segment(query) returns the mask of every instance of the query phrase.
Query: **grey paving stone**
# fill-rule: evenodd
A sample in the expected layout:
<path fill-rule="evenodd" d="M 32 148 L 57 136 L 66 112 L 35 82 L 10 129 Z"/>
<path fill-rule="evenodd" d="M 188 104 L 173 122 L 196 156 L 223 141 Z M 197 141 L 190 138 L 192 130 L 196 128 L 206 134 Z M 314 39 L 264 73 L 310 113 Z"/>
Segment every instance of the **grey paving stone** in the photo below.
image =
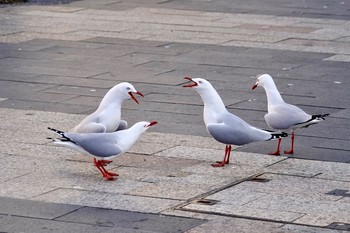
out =
<path fill-rule="evenodd" d="M 23 81 L 29 78 L 37 76 L 33 74 L 18 73 L 12 72 L 2 71 L 0 75 L 0 79 L 2 80 L 11 81 Z"/>
<path fill-rule="evenodd" d="M 326 194 L 328 189 L 332 190 L 336 187 L 343 187 L 347 190 L 348 182 L 321 180 L 315 178 L 297 177 L 281 177 L 275 174 L 267 174 L 260 177 L 268 179 L 267 182 L 260 182 L 246 181 L 212 195 L 205 197 L 208 199 L 221 201 L 213 205 L 201 205 L 195 202 L 185 207 L 187 209 L 193 209 L 201 211 L 231 214 L 235 215 L 256 217 L 263 219 L 274 219 L 278 221 L 288 221 L 318 226 L 327 226 L 336 220 L 337 215 L 342 222 L 348 222 L 347 218 L 342 216 L 346 211 L 341 204 L 336 201 L 341 197 L 330 197 Z M 326 206 L 330 206 L 321 213 L 318 209 Z"/>
<path fill-rule="evenodd" d="M 111 229 L 105 232 L 106 233 L 155 233 L 155 231 L 138 229 L 123 228 L 119 227 L 112 227 L 114 228 L 109 228 Z"/>
<path fill-rule="evenodd" d="M 84 70 L 85 71 L 72 69 L 62 68 L 51 67 L 35 66 L 22 66 L 13 69 L 10 71 L 22 73 L 26 73 L 42 75 L 56 75 L 63 76 L 84 77 L 88 77 L 97 75 L 103 73 L 102 71 L 98 71 Z"/>
<path fill-rule="evenodd" d="M 344 118 L 346 119 L 350 118 L 350 110 L 348 109 L 344 109 L 346 110 L 342 110 L 337 112 L 333 114 L 332 113 L 332 117 L 340 118 Z"/>
<path fill-rule="evenodd" d="M 173 207 L 180 204 L 180 200 L 166 199 L 161 199 L 142 196 L 125 195 L 121 194 L 112 193 L 108 193 L 104 191 L 87 191 L 75 189 L 60 189 L 41 195 L 35 198 L 35 200 L 49 202 L 64 203 L 87 206 L 107 208 L 130 211 L 137 211 L 147 213 L 159 213 L 165 210 Z M 99 180 L 102 180 L 101 176 Z"/>
<path fill-rule="evenodd" d="M 18 216 L 4 215 L 0 215 L 0 231 L 5 232 L 19 232 L 36 233 L 53 232 L 57 233 L 76 232 L 85 231 L 83 232 L 91 233 L 104 232 L 111 228 L 107 227 L 93 225 L 89 225 L 77 223 L 62 222 L 56 221 L 51 221 L 42 219 L 22 217 Z"/>
<path fill-rule="evenodd" d="M 220 216 L 216 216 L 209 221 L 189 231 L 189 233 L 208 233 L 217 231 L 219 228 L 221 232 L 229 233 L 230 232 L 238 232 L 245 233 L 260 232 L 283 233 L 298 232 L 313 233 L 311 232 L 332 233 L 339 232 L 339 231 L 317 227 L 303 226 L 288 224 L 284 224 L 260 221 L 251 220 L 251 219 L 232 218 Z"/>
<path fill-rule="evenodd" d="M 109 89 L 113 87 L 115 85 L 119 83 L 118 81 L 106 80 L 102 81 L 89 78 L 88 78 L 60 76 L 52 75 L 41 75 L 34 77 L 27 80 L 28 82 L 46 84 L 61 85 L 65 85 L 69 84 L 71 86 L 83 87 L 98 88 L 102 88 Z"/>
<path fill-rule="evenodd" d="M 0 80 L 0 88 L 2 97 L 6 97 L 9 98 L 20 95 L 25 95 L 32 94 L 39 91 L 49 88 L 53 87 L 55 85 L 49 85 L 37 83 L 37 84 L 25 82 L 10 81 L 4 80 Z"/>
<path fill-rule="evenodd" d="M 314 232 L 327 233 L 332 233 L 339 232 L 339 230 L 333 229 L 318 228 L 314 227 L 301 226 L 299 225 L 286 224 L 280 228 L 281 231 L 292 232 L 301 232 L 310 233 Z"/>
<path fill-rule="evenodd" d="M 350 162 L 348 140 L 348 117 L 349 99 L 347 90 L 349 67 L 346 57 L 348 32 L 349 6 L 347 1 L 331 4 L 326 1 L 300 1 L 240 0 L 235 3 L 225 0 L 212 1 L 110 0 L 93 1 L 87 0 L 59 6 L 27 6 L 0 9 L 0 20 L 3 24 L 1 41 L 9 42 L 0 44 L 0 58 L 1 79 L 20 83 L 0 82 L 1 127 L 5 135 L 2 142 L 3 173 L 0 194 L 40 200 L 97 206 L 147 212 L 170 211 L 179 201 L 159 197 L 180 199 L 175 193 L 185 192 L 188 184 L 203 192 L 263 171 L 291 175 L 284 179 L 250 185 L 258 194 L 249 192 L 227 193 L 227 198 L 217 195 L 224 200 L 215 211 L 269 219 L 273 218 L 291 221 L 299 217 L 297 224 L 312 224 L 325 226 L 320 228 L 289 224 L 282 225 L 277 223 L 210 215 L 200 216 L 212 220 L 191 229 L 187 232 L 339 232 L 324 227 L 335 222 L 348 222 L 347 206 L 349 202 L 343 199 L 330 206 L 323 202 L 304 217 L 298 211 L 315 208 L 307 202 L 291 200 L 287 196 L 295 194 L 300 199 L 324 199 L 315 190 L 326 192 L 326 187 L 337 188 L 340 181 L 348 182 L 348 167 L 346 163 L 332 163 L 304 160 L 296 160 L 243 153 L 238 150 L 268 152 L 275 148 L 276 142 L 257 143 L 234 149 L 232 163 L 219 171 L 208 166 L 212 160 L 223 156 L 223 146 L 208 135 L 202 120 L 202 102 L 196 94 L 181 87 L 183 76 L 190 75 L 205 78 L 213 82 L 231 111 L 256 126 L 265 127 L 263 116 L 266 111 L 266 100 L 263 92 L 253 92 L 249 90 L 254 81 L 252 77 L 260 73 L 269 73 L 276 77 L 286 100 L 300 106 L 310 113 L 329 112 L 333 115 L 321 124 L 297 133 L 295 157 L 311 159 Z M 70 158 L 71 154 L 46 145 L 39 128 L 51 123 L 66 129 L 84 116 L 47 113 L 47 111 L 81 113 L 92 112 L 113 81 L 134 81 L 138 90 L 146 94 L 139 107 L 128 101 L 123 107 L 123 116 L 131 123 L 141 118 L 158 120 L 160 125 L 131 152 L 137 153 L 136 158 L 126 157 L 121 166 L 111 168 L 125 173 L 115 184 L 103 184 L 97 171 L 91 171 L 91 177 L 78 169 L 82 164 L 51 161 L 52 152 L 58 160 Z M 46 231 L 40 225 L 59 232 L 79 231 L 90 232 L 142 232 L 153 231 L 150 221 L 141 222 L 146 228 L 103 227 L 79 222 L 48 222 L 32 218 L 16 219 L 10 221 L 10 230 L 29 231 L 30 224 L 35 224 L 33 232 Z M 266 184 L 274 184 L 283 195 L 271 197 L 260 193 L 276 190 Z M 298 186 L 298 175 L 309 177 L 317 176 L 318 182 L 303 182 Z M 247 207 L 260 199 L 264 202 L 259 207 L 276 208 L 271 211 L 260 208 L 251 210 Z M 26 78 L 31 78 L 33 85 L 55 84 L 43 89 L 28 88 Z M 15 109 L 40 109 L 44 112 L 36 112 L 8 111 Z M 295 203 L 302 205 L 291 213 L 285 209 Z M 40 165 L 46 162 L 47 166 L 37 173 L 34 162 Z M 200 163 L 192 164 L 192 156 L 198 156 Z M 51 74 L 50 80 L 34 76 Z M 287 147 L 290 141 L 289 137 L 283 140 L 283 147 Z M 248 206 L 236 208 L 240 201 Z M 202 211 L 211 211 L 209 207 L 201 206 Z M 222 203 L 236 201 L 231 207 Z M 207 136 L 195 140 L 192 135 Z M 92 210 L 88 221 L 94 222 Z M 197 213 L 184 212 L 190 217 Z M 329 201 L 338 197 L 326 196 Z M 282 207 L 275 205 L 279 202 L 285 203 Z M 203 154 L 203 147 L 210 151 Z M 127 191 L 136 195 L 124 195 Z M 224 45 L 213 45 L 223 41 Z M 307 184 L 316 189 L 311 191 Z M 55 184 L 63 186 L 54 189 Z M 331 212 L 337 206 L 340 210 Z M 321 216 L 325 211 L 330 215 Z M 183 160 L 175 156 L 185 156 Z M 184 166 L 186 161 L 192 166 Z M 148 149 L 150 143 L 155 147 Z M 17 137 L 12 143 L 11 137 Z M 75 218 L 83 218 L 84 214 Z"/>
<path fill-rule="evenodd" d="M 10 99 L 12 100 L 6 99 L 8 100 L 2 101 L 0 103 L 0 107 L 2 108 L 19 109 L 30 110 L 49 111 L 53 112 L 56 111 L 68 113 L 74 113 L 78 114 L 90 112 L 95 110 L 97 108 L 92 108 L 91 106 L 78 104 L 70 104 L 46 102 L 34 101 L 30 101 L 16 100 Z"/>
<path fill-rule="evenodd" d="M 76 96 L 70 99 L 60 102 L 66 104 L 78 105 L 82 104 L 87 106 L 91 106 L 91 108 L 95 108 L 95 110 L 100 103 L 102 99 L 101 97 L 87 96 Z M 66 95 L 68 94 L 63 94 Z"/>
<path fill-rule="evenodd" d="M 139 154 L 130 154 L 129 152 L 128 156 L 124 156 L 120 158 L 121 159 L 115 161 L 115 164 L 118 165 L 130 167 L 140 167 L 156 169 L 162 169 L 166 170 L 168 169 L 177 170 L 191 166 L 192 166 L 201 162 L 196 160 L 186 159 L 181 159 L 165 157 L 159 156 Z"/>
<path fill-rule="evenodd" d="M 148 214 L 113 210 L 93 208 L 86 207 L 77 211 L 73 213 L 69 214 L 57 219 L 56 220 L 82 223 L 93 224 L 97 223 L 102 226 L 115 226 L 123 228 L 134 229 L 139 229 L 148 230 L 156 232 L 184 232 L 205 222 L 205 220 L 184 218 L 161 215 Z"/>
<path fill-rule="evenodd" d="M 154 70 L 144 69 L 141 67 L 136 67 L 138 68 L 133 68 L 131 72 L 130 71 L 131 68 L 125 69 L 121 69 L 117 71 L 113 71 L 109 73 L 106 73 L 92 77 L 92 79 L 97 79 L 100 83 L 101 81 L 99 80 L 114 80 L 127 81 L 133 83 L 137 83 L 137 82 L 141 83 L 156 84 L 179 85 L 177 84 L 182 83 L 182 79 L 177 79 L 171 76 L 158 75 L 160 74 L 167 73 L 171 71 L 172 70 Z"/>
<path fill-rule="evenodd" d="M 168 43 L 154 41 L 138 40 L 132 40 L 119 38 L 103 37 L 96 37 L 84 40 L 84 41 L 88 42 L 106 44 L 122 44 L 130 45 L 143 46 L 154 47 L 161 46 Z"/>
<path fill-rule="evenodd" d="M 22 51 L 33 52 L 41 50 L 49 47 L 53 45 L 32 44 L 26 43 L 9 44 L 11 43 L 0 43 L 0 50 L 1 52 L 12 51 Z"/>
<path fill-rule="evenodd" d="M 143 45 L 145 46 L 135 45 L 124 45 L 115 44 L 111 45 L 107 45 L 104 49 L 113 51 L 117 51 L 123 49 L 128 49 L 132 50 L 137 53 L 154 54 L 160 54 L 174 56 L 181 54 L 186 53 L 191 50 L 191 48 L 181 47 L 173 47 L 168 44 L 164 45 L 153 46 L 149 46 Z"/>
<path fill-rule="evenodd" d="M 339 149 L 334 150 L 334 148 L 326 148 L 319 145 L 330 139 L 317 140 L 316 144 L 310 145 L 309 141 L 309 137 L 305 138 L 300 136 L 296 136 L 295 143 L 295 153 L 292 155 L 287 155 L 288 157 L 295 158 L 308 159 L 324 161 L 347 162 L 349 161 L 349 154 L 348 150 L 339 148 Z M 236 150 L 244 152 L 262 153 L 267 154 L 276 150 L 277 145 L 277 141 L 272 141 L 264 143 L 252 143 Z M 281 144 L 281 155 L 285 155 L 282 151 L 290 149 L 290 141 L 287 137 L 287 139 L 283 140 Z"/>
<path fill-rule="evenodd" d="M 48 103 L 53 102 L 57 103 L 59 102 L 63 102 L 66 100 L 76 97 L 75 95 L 63 95 L 55 93 L 44 93 L 37 92 L 29 94 L 13 98 L 12 99 L 20 100 L 24 101 L 41 102 L 46 102 Z"/>
<path fill-rule="evenodd" d="M 348 176 L 348 172 L 347 168 L 349 165 L 345 163 L 330 162 L 320 161 L 304 160 L 296 159 L 287 159 L 270 167 L 266 169 L 266 171 L 274 173 L 290 175 L 294 176 L 311 177 L 315 177 L 328 180 L 348 181 L 349 180 Z"/>
<path fill-rule="evenodd" d="M 43 90 L 43 92 L 54 93 L 64 94 L 77 95 L 88 96 L 97 97 L 101 97 L 101 98 L 107 93 L 108 89 L 85 87 L 75 86 L 63 85 L 56 86 L 58 85 L 56 85 L 51 88 L 46 88 L 48 89 Z"/>
<path fill-rule="evenodd" d="M 35 39 L 22 44 L 28 44 L 40 46 L 44 46 L 49 47 L 47 46 L 54 47 L 59 46 L 64 47 L 77 48 L 90 49 L 94 49 L 106 47 L 105 46 L 103 43 L 89 43 L 89 41 L 87 39 L 85 42 L 77 41 L 56 40 L 48 39 Z M 22 43 L 18 44 L 21 45 L 21 44 Z"/>
<path fill-rule="evenodd" d="M 41 50 L 42 52 L 51 53 L 65 54 L 66 55 L 77 54 L 84 56 L 91 57 L 95 57 L 96 59 L 99 57 L 116 57 L 131 53 L 136 51 L 132 48 L 127 47 L 129 46 L 117 46 L 113 47 L 109 45 L 106 45 L 101 48 L 90 49 L 89 47 L 85 48 L 81 48 L 81 47 L 77 48 L 67 47 L 56 46 L 51 48 Z"/>
<path fill-rule="evenodd" d="M 271 69 L 281 69 L 285 67 L 294 68 L 300 66 L 299 64 L 286 63 L 282 63 L 278 62 L 272 63 L 256 55 L 248 56 L 250 55 L 242 55 L 241 57 L 237 57 L 237 54 L 224 52 L 211 51 L 211 55 L 212 56 L 208 57 L 206 52 L 198 51 L 193 51 L 184 55 L 180 55 L 166 59 L 166 61 L 173 62 L 180 62 L 193 64 L 210 65 L 224 66 L 241 67 L 250 67 L 259 68 L 264 69 L 262 68 L 268 67 Z"/>
<path fill-rule="evenodd" d="M 24 200 L 9 198 L 1 197 L 0 200 L 1 204 L 1 208 L 0 212 L 3 214 L 13 215 L 27 217 L 35 218 L 50 219 L 54 219 L 61 216 L 77 210 L 81 208 L 81 206 L 68 205 L 64 204 L 57 204 L 41 202 L 32 201 Z"/>

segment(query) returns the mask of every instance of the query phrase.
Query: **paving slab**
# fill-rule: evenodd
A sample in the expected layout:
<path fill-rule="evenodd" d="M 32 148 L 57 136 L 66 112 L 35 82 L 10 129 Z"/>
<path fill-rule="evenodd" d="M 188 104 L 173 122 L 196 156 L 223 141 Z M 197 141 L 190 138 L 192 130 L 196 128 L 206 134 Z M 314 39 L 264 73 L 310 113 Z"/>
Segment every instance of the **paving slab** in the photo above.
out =
<path fill-rule="evenodd" d="M 174 217 L 162 215 L 155 215 L 114 210 L 109 210 L 93 208 L 86 207 L 72 213 L 56 219 L 60 221 L 75 222 L 89 224 L 93 224 L 97 223 L 102 226 L 116 226 L 120 228 L 136 229 L 140 229 L 147 230 L 154 232 L 184 232 L 196 226 L 200 225 L 207 221 L 198 219 L 197 220 L 188 218 Z"/>
<path fill-rule="evenodd" d="M 311 0 L 304 2 L 290 2 L 270 0 L 255 0 L 232 2 L 226 0 L 210 1 L 189 1 L 135 0 L 129 1 L 107 0 L 96 1 L 84 0 L 61 5 L 23 5 L 0 8 L 0 66 L 1 72 L 0 99 L 0 130 L 3 136 L 0 154 L 2 169 L 0 183 L 0 198 L 19 198 L 28 202 L 25 206 L 45 205 L 78 205 L 82 208 L 57 220 L 0 214 L 0 231 L 53 232 L 171 232 L 178 230 L 182 232 L 348 232 L 349 179 L 348 113 L 349 101 L 347 88 L 349 68 L 349 2 L 330 3 Z M 270 73 L 275 79 L 286 101 L 296 104 L 311 113 L 330 112 L 331 116 L 323 123 L 298 133 L 296 153 L 291 157 L 271 157 L 263 154 L 275 149 L 275 142 L 257 143 L 233 149 L 230 165 L 220 169 L 212 168 L 210 164 L 223 158 L 223 145 L 210 138 L 203 123 L 202 111 L 203 103 L 195 93 L 181 87 L 184 76 L 200 77 L 210 80 L 220 93 L 229 110 L 256 126 L 266 128 L 263 116 L 266 111 L 266 98 L 263 91 L 250 91 L 257 74 Z M 146 133 L 129 152 L 115 160 L 108 168 L 119 173 L 120 177 L 114 182 L 104 181 L 89 159 L 67 149 L 52 146 L 46 137 L 52 137 L 46 126 L 68 130 L 96 108 L 97 104 L 110 87 L 121 81 L 131 81 L 145 96 L 138 105 L 128 101 L 123 106 L 123 117 L 131 124 L 143 118 L 159 121 L 159 126 Z M 113 224 L 122 217 L 130 219 L 120 224 Z M 290 141 L 286 138 L 282 147 L 287 147 Z M 314 160 L 338 161 L 343 163 L 326 162 Z M 40 201 L 28 204 L 30 200 Z"/>
<path fill-rule="evenodd" d="M 49 203 L 38 202 L 23 200 L 8 198 L 1 198 L 1 214 L 5 214 L 12 215 L 29 217 L 33 218 L 50 219 L 54 219 L 61 216 L 79 209 L 81 206 L 68 205 Z"/>
<path fill-rule="evenodd" d="M 100 232 L 105 232 L 111 228 L 100 226 L 94 226 L 83 224 L 77 223 L 61 222 L 55 221 L 51 221 L 44 219 L 31 218 L 21 217 L 16 216 L 0 215 L 0 230 L 3 232 L 17 232 L 40 233 L 44 233 L 50 231 L 50 232 L 61 233 L 73 231 L 77 232 L 82 231 L 89 233 Z"/>
<path fill-rule="evenodd" d="M 247 181 L 212 195 L 205 197 L 206 199 L 219 201 L 219 203 L 212 205 L 207 205 L 195 202 L 182 208 L 186 210 L 202 211 L 208 213 L 212 212 L 218 214 L 220 213 L 230 215 L 256 218 L 261 219 L 273 219 L 274 221 L 289 222 L 326 227 L 339 219 L 340 222 L 349 222 L 346 216 L 346 203 L 342 203 L 336 202 L 342 197 L 338 196 L 330 196 L 329 191 L 334 190 L 334 187 L 343 187 L 348 191 L 347 182 L 335 182 L 304 177 L 283 177 L 282 186 L 286 185 L 286 189 L 276 184 L 276 179 L 282 178 L 277 175 L 263 175 L 258 177 L 261 181 L 257 180 Z M 294 180 L 299 185 L 293 185 Z M 270 185 L 271 189 L 264 189 Z M 298 189 L 290 188 L 293 187 Z"/>
<path fill-rule="evenodd" d="M 80 190 L 72 189 L 59 189 L 42 195 L 41 195 L 33 199 L 34 200 L 47 202 L 64 203 L 77 205 L 81 205 L 94 207 L 107 208 L 130 211 L 134 211 L 148 213 L 160 213 L 164 210 L 168 209 L 180 204 L 180 200 L 162 199 L 139 196 L 118 194 L 105 192 L 89 191 Z"/>

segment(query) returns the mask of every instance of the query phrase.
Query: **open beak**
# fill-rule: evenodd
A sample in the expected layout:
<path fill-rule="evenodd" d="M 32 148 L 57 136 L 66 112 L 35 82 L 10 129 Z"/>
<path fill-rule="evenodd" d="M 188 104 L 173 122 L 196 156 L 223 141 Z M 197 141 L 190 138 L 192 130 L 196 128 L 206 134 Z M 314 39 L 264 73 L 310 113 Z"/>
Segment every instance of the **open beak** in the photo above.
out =
<path fill-rule="evenodd" d="M 136 98 L 133 94 L 132 92 L 130 92 L 128 93 L 133 100 L 137 103 L 139 104 L 138 100 Z M 138 92 L 135 92 L 135 94 L 137 94 L 143 97 L 145 96 L 140 92 L 136 91 Z"/>
<path fill-rule="evenodd" d="M 149 123 L 150 124 L 146 126 L 148 127 L 152 126 L 158 123 L 157 121 L 153 121 Z"/>
<path fill-rule="evenodd" d="M 253 90 L 257 87 L 259 83 L 257 82 L 252 86 L 252 90 Z"/>
<path fill-rule="evenodd" d="M 185 87 L 194 87 L 199 85 L 194 81 L 192 80 L 193 79 L 189 77 L 185 77 L 183 78 L 192 82 L 190 83 L 182 86 Z"/>

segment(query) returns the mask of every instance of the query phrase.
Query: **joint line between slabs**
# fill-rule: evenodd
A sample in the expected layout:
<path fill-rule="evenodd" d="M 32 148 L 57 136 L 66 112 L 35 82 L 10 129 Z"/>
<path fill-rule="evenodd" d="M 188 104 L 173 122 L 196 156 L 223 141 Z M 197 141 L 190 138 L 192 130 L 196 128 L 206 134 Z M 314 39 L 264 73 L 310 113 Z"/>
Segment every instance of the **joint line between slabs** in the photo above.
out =
<path fill-rule="evenodd" d="M 257 221 L 266 222 L 276 223 L 288 225 L 294 225 L 301 226 L 318 228 L 325 229 L 333 229 L 326 226 L 322 226 L 306 224 L 292 222 L 294 221 L 307 215 L 308 214 L 303 213 L 299 213 L 304 215 L 297 218 L 290 222 L 286 221 L 269 219 L 255 217 L 238 215 L 232 214 L 219 213 L 207 211 L 198 210 L 184 209 L 181 208 L 177 210 L 187 212 L 198 213 L 202 214 L 213 215 L 219 216 L 236 218 L 243 219 L 253 220 Z"/>
<path fill-rule="evenodd" d="M 223 187 L 217 188 L 215 189 L 202 194 L 200 194 L 187 200 L 183 203 L 181 203 L 172 208 L 175 210 L 175 209 L 182 210 L 186 210 L 182 208 L 196 200 L 201 199 L 208 196 L 224 190 L 239 184 L 249 180 L 255 177 L 261 176 L 265 172 L 259 172 L 259 173 L 252 175 L 238 181 L 236 181 L 230 184 L 224 185 Z"/>

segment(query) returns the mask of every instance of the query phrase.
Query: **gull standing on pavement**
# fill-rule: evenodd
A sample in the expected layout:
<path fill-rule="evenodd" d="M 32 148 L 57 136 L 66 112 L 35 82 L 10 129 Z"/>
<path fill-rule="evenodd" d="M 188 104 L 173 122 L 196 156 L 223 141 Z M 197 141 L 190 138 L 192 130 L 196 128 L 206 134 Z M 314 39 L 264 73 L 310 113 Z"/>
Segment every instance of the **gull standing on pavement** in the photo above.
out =
<path fill-rule="evenodd" d="M 56 145 L 66 147 L 87 155 L 94 157 L 94 164 L 105 178 L 108 180 L 114 180 L 117 175 L 119 174 L 107 171 L 104 166 L 112 161 L 109 160 L 119 156 L 127 151 L 139 138 L 150 126 L 157 124 L 156 120 L 151 122 L 142 121 L 135 124 L 128 129 L 118 131 L 110 133 L 66 133 L 62 131 L 54 129 L 49 127 L 49 129 L 60 135 L 60 137 L 53 140 Z"/>
<path fill-rule="evenodd" d="M 284 102 L 272 78 L 269 74 L 263 74 L 257 78 L 256 83 L 252 86 L 253 91 L 257 86 L 262 86 L 266 92 L 268 104 L 268 113 L 264 117 L 266 122 L 272 129 L 279 130 L 291 130 L 292 133 L 291 138 L 291 149 L 283 152 L 286 154 L 294 154 L 294 130 L 301 128 L 305 128 L 313 124 L 323 121 L 328 114 L 310 115 L 308 114 L 298 107 Z M 277 148 L 275 152 L 269 153 L 271 155 L 280 155 L 280 148 L 281 138 L 279 138 Z"/>
<path fill-rule="evenodd" d="M 193 83 L 182 86 L 193 88 L 201 97 L 204 103 L 204 111 L 203 115 L 206 128 L 213 138 L 222 143 L 226 144 L 225 155 L 223 160 L 211 165 L 214 167 L 221 167 L 229 163 L 231 149 L 232 145 L 244 145 L 252 142 L 265 141 L 288 136 L 286 133 L 277 133 L 259 129 L 249 124 L 232 113 L 228 112 L 222 100 L 217 92 L 209 82 L 206 79 L 185 77 L 185 78 Z"/>
<path fill-rule="evenodd" d="M 69 132 L 80 133 L 99 133 L 112 132 L 123 129 L 127 128 L 127 122 L 121 119 L 121 108 L 123 101 L 131 98 L 137 103 L 139 103 L 133 94 L 137 94 L 143 97 L 143 94 L 135 89 L 133 85 L 127 82 L 123 82 L 116 85 L 107 92 L 100 103 L 96 111 L 91 114 L 84 119 L 76 126 Z"/>

